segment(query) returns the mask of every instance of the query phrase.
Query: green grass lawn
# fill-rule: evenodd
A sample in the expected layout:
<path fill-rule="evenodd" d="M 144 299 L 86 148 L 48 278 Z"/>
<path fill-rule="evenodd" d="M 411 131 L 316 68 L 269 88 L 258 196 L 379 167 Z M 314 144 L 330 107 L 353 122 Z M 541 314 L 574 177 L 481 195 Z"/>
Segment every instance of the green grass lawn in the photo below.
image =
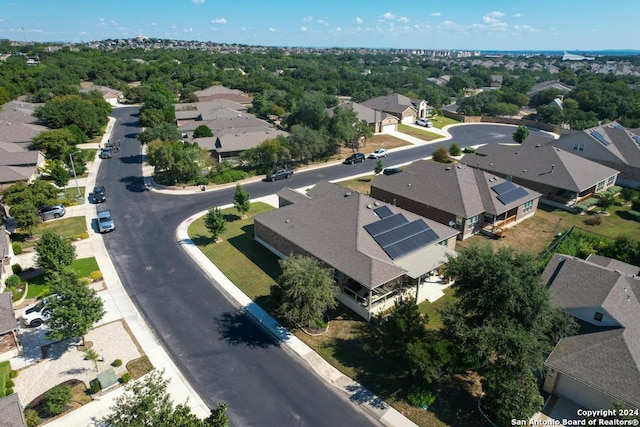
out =
<path fill-rule="evenodd" d="M 63 194 L 60 198 L 62 199 L 77 200 L 79 204 L 83 204 L 85 199 L 85 187 L 81 186 L 77 187 L 75 186 L 75 182 L 73 178 L 71 178 L 66 188 L 63 189 Z M 78 189 L 80 193 L 80 197 L 78 197 Z"/>
<path fill-rule="evenodd" d="M 449 118 L 442 115 L 438 115 L 430 118 L 431 122 L 433 123 L 434 127 L 442 129 L 444 127 L 449 125 L 456 124 L 460 123 L 460 122 L 454 119 Z"/>
<path fill-rule="evenodd" d="M 420 313 L 428 316 L 427 329 L 434 331 L 440 330 L 443 326 L 440 313 L 439 311 L 447 305 L 454 303 L 456 300 L 453 289 L 449 288 L 444 291 L 444 296 L 432 303 L 426 301 L 420 304 L 419 309 Z"/>
<path fill-rule="evenodd" d="M 87 258 L 77 259 L 73 261 L 72 265 L 70 267 L 80 278 L 89 277 L 91 272 L 100 270 L 97 263 L 95 257 L 89 257 Z"/>
<path fill-rule="evenodd" d="M 240 218 L 233 207 L 222 211 L 227 221 L 227 230 L 220 236 L 222 241 L 214 243 L 209 232 L 204 225 L 203 217 L 195 221 L 189 226 L 188 232 L 190 237 L 209 259 L 237 286 L 253 300 L 264 300 L 269 294 L 269 289 L 280 273 L 277 257 L 253 239 L 253 221 L 251 217 L 259 213 L 272 210 L 272 206 L 262 203 L 252 203 L 250 211 L 244 219 Z"/>
<path fill-rule="evenodd" d="M 442 135 L 431 132 L 427 130 L 427 128 L 423 129 L 414 127 L 404 124 L 398 124 L 398 131 L 406 134 L 412 136 L 428 141 L 430 141 L 442 138 Z"/>
<path fill-rule="evenodd" d="M 70 217 L 57 220 L 44 222 L 42 223 L 34 229 L 33 234 L 35 236 L 41 235 L 43 232 L 48 231 L 59 235 L 66 239 L 71 239 L 82 234 L 87 232 L 85 217 L 83 215 L 79 217 Z M 12 241 L 21 245 L 23 249 L 35 246 L 37 244 L 37 240 L 33 239 L 29 239 L 30 236 L 23 232 L 17 232 L 12 235 Z"/>
<path fill-rule="evenodd" d="M 29 288 L 27 294 L 27 298 L 35 298 L 45 296 L 50 293 L 49 287 L 49 283 L 46 282 L 44 273 L 26 280 L 29 285 Z M 94 257 L 75 259 L 69 268 L 77 274 L 79 278 L 89 277 L 91 272 L 100 270 Z"/>
<path fill-rule="evenodd" d="M 6 382 L 10 379 L 9 374 L 11 370 L 10 361 L 0 362 L 0 398 L 6 397 Z"/>

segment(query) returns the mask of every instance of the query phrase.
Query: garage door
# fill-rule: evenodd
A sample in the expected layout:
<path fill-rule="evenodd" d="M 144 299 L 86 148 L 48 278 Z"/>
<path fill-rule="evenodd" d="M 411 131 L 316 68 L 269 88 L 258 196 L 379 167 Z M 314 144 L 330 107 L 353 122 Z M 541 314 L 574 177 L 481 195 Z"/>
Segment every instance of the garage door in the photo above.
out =
<path fill-rule="evenodd" d="M 394 124 L 389 124 L 391 125 L 387 125 L 383 126 L 382 132 L 385 133 L 392 132 L 396 130 L 397 128 L 398 127 Z"/>
<path fill-rule="evenodd" d="M 612 403 L 610 398 L 575 380 L 564 375 L 560 374 L 555 394 L 559 395 L 576 403 L 580 406 L 586 409 L 597 409 L 610 408 Z"/>

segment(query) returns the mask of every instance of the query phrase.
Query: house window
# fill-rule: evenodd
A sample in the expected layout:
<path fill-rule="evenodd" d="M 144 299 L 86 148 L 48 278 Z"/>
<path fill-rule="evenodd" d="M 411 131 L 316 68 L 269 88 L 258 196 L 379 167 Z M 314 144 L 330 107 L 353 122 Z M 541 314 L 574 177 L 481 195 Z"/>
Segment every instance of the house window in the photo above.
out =
<path fill-rule="evenodd" d="M 471 217 L 468 219 L 467 226 L 469 229 L 474 228 L 475 225 L 478 224 L 480 217 L 481 216 L 478 215 Z"/>
<path fill-rule="evenodd" d="M 610 186 L 614 184 L 615 182 L 616 177 L 615 175 L 610 177 L 609 177 L 607 181 L 607 186 Z"/>
<path fill-rule="evenodd" d="M 523 206 L 523 213 L 526 213 L 532 210 L 533 208 L 533 200 L 526 202 Z"/>
<path fill-rule="evenodd" d="M 580 152 L 584 151 L 584 143 L 574 143 L 573 148 L 574 151 L 578 151 Z"/>
<path fill-rule="evenodd" d="M 594 320 L 601 322 L 603 318 L 603 313 L 599 312 L 596 312 L 594 316 Z"/>
<path fill-rule="evenodd" d="M 601 181 L 600 183 L 599 181 L 596 187 L 596 192 L 603 190 L 605 186 L 605 181 Z"/>

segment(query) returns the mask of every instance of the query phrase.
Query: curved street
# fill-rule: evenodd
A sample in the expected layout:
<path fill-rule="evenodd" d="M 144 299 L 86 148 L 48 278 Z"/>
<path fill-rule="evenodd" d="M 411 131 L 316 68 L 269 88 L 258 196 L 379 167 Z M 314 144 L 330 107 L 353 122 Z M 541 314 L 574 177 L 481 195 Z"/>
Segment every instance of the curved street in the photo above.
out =
<path fill-rule="evenodd" d="M 231 424 L 246 426 L 304 425 L 311 426 L 366 426 L 379 424 L 315 374 L 307 366 L 253 322 L 251 318 L 226 298 L 224 293 L 204 275 L 200 269 L 180 247 L 175 236 L 176 227 L 186 218 L 208 208 L 232 203 L 234 188 L 177 196 L 145 191 L 143 186 L 141 145 L 134 137 L 140 131 L 136 107 L 116 108 L 111 115 L 117 119 L 110 139 L 121 142 L 121 147 L 111 160 L 103 161 L 97 177 L 97 184 L 106 186 L 110 196 L 106 204 L 113 212 L 118 231 L 104 236 L 105 245 L 127 292 L 187 380 L 210 407 L 226 401 Z M 430 156 L 435 149 L 455 141 L 462 147 L 490 142 L 511 142 L 512 126 L 490 125 L 466 125 L 449 128 L 453 139 L 396 151 L 389 156 L 388 165 L 405 163 Z M 286 185 L 297 187 L 311 186 L 321 179 L 334 180 L 371 171 L 372 162 L 364 162 L 352 166 L 338 165 L 298 172 L 291 180 L 247 183 L 244 188 L 255 198 L 273 194 Z"/>

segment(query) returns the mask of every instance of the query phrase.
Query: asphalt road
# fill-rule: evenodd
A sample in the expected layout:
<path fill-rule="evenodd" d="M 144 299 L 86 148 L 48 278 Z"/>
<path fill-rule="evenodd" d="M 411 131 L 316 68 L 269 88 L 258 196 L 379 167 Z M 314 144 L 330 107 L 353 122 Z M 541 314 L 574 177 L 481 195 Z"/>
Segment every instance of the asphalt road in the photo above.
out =
<path fill-rule="evenodd" d="M 231 303 L 202 273 L 176 242 L 175 231 L 180 222 L 191 215 L 211 207 L 232 203 L 234 188 L 182 197 L 144 191 L 141 169 L 141 147 L 134 137 L 141 130 L 137 121 L 137 107 L 115 108 L 112 114 L 117 120 L 110 140 L 122 142 L 120 149 L 112 159 L 102 160 L 97 179 L 97 185 L 105 185 L 109 196 L 106 206 L 113 211 L 117 231 L 104 236 L 105 244 L 126 289 L 132 299 L 183 374 L 210 407 L 226 401 L 231 424 L 237 426 L 362 426 L 379 425 L 332 388 L 254 323 L 250 318 Z M 373 170 L 374 161 L 353 165 L 339 165 L 297 173 L 289 180 L 250 183 L 243 187 L 255 198 L 271 194 L 288 185 L 296 187 L 310 186 L 322 179 L 332 180 Z M 453 138 L 461 147 L 488 142 L 510 142 L 514 126 L 462 126 L 452 129 Z M 391 153 L 385 161 L 385 167 L 429 156 L 440 145 L 448 146 L 452 141 Z"/>

